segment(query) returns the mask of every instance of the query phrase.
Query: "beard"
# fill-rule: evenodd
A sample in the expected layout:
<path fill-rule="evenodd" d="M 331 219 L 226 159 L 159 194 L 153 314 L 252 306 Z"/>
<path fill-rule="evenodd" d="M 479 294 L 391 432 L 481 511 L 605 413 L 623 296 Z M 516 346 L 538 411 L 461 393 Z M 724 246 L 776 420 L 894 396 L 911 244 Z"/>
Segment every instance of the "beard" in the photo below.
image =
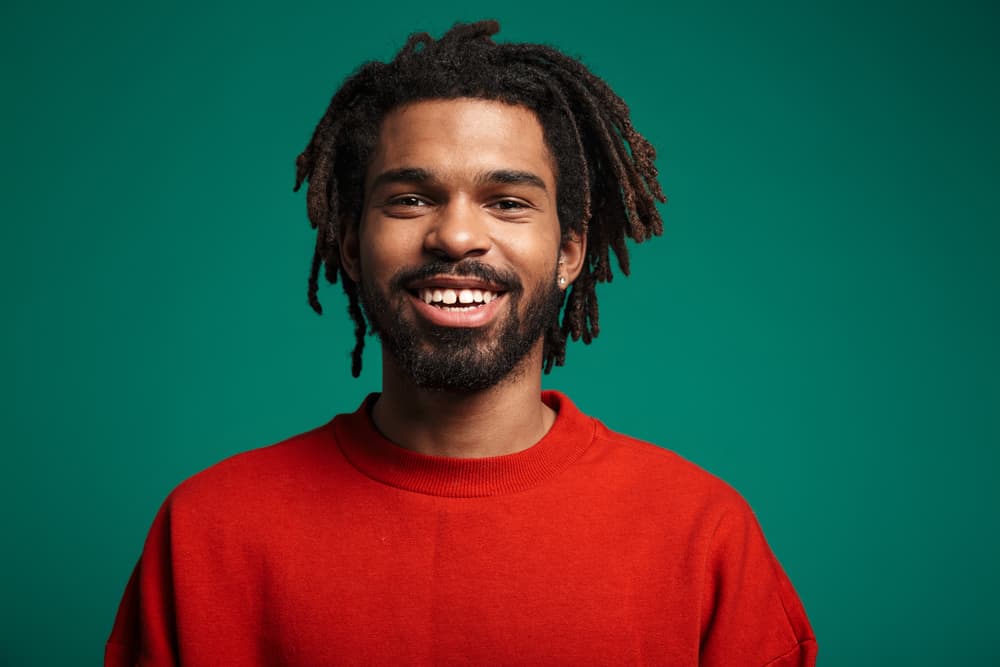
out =
<path fill-rule="evenodd" d="M 472 328 L 446 327 L 409 320 L 404 316 L 405 301 L 400 301 L 394 311 L 388 296 L 363 275 L 360 285 L 360 300 L 373 332 L 378 335 L 384 348 L 418 387 L 435 390 L 468 393 L 484 390 L 512 377 L 519 364 L 537 343 L 547 328 L 557 320 L 565 295 L 556 285 L 555 268 L 551 278 L 544 279 L 529 292 L 525 291 L 518 277 L 511 272 L 501 271 L 478 261 L 448 262 L 435 261 L 417 268 L 400 270 L 390 281 L 390 294 L 402 293 L 408 283 L 433 276 L 446 275 L 478 278 L 503 287 L 508 302 L 506 315 L 494 325 Z"/>

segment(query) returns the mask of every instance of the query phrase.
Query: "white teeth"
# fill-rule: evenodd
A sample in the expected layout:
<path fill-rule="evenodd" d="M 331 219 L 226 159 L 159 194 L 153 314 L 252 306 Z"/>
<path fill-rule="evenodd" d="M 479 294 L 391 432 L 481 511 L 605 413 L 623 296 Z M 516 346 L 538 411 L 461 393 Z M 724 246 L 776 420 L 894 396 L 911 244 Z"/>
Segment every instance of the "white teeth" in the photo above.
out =
<path fill-rule="evenodd" d="M 453 306 L 453 309 L 469 310 L 483 304 L 488 304 L 497 297 L 496 293 L 486 290 L 463 288 L 458 290 L 447 288 L 442 289 L 434 288 L 419 288 L 418 293 L 419 298 L 428 304 Z"/>

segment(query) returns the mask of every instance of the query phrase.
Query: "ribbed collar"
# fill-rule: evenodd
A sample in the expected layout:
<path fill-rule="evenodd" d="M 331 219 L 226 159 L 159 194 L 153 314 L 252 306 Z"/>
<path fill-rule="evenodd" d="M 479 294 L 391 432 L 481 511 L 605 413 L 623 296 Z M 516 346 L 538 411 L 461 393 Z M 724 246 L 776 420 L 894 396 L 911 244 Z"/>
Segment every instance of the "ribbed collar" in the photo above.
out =
<path fill-rule="evenodd" d="M 456 458 L 424 455 L 396 445 L 377 431 L 371 418 L 371 407 L 380 394 L 370 394 L 356 412 L 338 416 L 332 423 L 338 446 L 350 463 L 367 476 L 391 486 L 429 495 L 457 497 L 479 497 L 513 493 L 533 487 L 563 471 L 587 449 L 594 439 L 595 421 L 582 414 L 565 395 L 554 391 L 544 391 L 541 397 L 543 402 L 558 413 L 554 424 L 539 442 L 525 450 L 513 454 L 482 458 Z"/>

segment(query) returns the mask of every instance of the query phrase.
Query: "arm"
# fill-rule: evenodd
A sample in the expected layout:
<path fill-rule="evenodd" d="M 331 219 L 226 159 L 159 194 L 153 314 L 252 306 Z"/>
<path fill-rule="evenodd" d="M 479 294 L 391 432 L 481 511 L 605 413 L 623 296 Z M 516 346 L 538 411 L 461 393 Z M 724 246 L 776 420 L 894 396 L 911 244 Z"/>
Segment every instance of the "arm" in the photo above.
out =
<path fill-rule="evenodd" d="M 791 583 L 769 547 L 756 519 L 748 505 L 741 498 L 739 503 L 725 511 L 716 526 L 705 564 L 706 586 L 702 604 L 700 665 L 744 665 L 756 667 L 810 667 L 815 665 L 817 644 L 804 609 Z"/>
<path fill-rule="evenodd" d="M 105 652 L 105 667 L 163 667 L 176 665 L 176 631 L 174 625 L 174 601 L 171 568 L 168 500 L 158 513 L 151 528 L 142 554 L 127 584 Z"/>

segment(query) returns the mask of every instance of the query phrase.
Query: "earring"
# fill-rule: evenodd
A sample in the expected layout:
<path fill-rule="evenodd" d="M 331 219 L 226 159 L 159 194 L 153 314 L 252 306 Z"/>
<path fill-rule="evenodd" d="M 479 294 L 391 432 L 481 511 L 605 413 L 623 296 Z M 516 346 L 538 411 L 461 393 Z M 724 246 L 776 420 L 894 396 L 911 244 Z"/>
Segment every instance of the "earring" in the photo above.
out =
<path fill-rule="evenodd" d="M 566 277 L 564 276 L 560 276 L 558 280 L 559 285 L 562 286 L 566 284 Z"/>

